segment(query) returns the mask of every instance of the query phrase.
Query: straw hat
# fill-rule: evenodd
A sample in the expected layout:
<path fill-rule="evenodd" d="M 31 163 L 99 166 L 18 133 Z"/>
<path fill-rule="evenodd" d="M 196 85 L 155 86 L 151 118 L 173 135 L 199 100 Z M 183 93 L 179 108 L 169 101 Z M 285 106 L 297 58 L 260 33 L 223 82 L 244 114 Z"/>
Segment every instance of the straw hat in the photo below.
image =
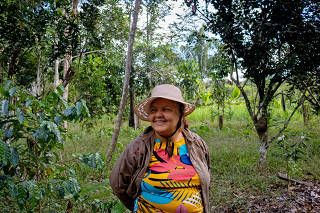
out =
<path fill-rule="evenodd" d="M 195 105 L 185 102 L 182 96 L 182 94 L 179 88 L 175 86 L 168 84 L 163 84 L 157 86 L 153 88 L 151 93 L 151 97 L 150 97 L 146 99 L 138 105 L 136 106 L 134 110 L 137 116 L 142 120 L 148 121 L 148 118 L 150 110 L 150 106 L 153 100 L 157 99 L 158 98 L 162 98 L 178 102 L 183 104 L 184 106 L 184 110 L 183 115 L 186 116 L 190 114 L 194 111 L 195 107 Z"/>

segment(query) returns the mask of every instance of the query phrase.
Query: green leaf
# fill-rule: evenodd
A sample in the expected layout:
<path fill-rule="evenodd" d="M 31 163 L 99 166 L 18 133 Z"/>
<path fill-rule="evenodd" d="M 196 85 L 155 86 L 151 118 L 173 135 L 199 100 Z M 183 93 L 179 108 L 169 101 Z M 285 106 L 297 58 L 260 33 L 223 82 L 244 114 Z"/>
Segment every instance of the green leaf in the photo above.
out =
<path fill-rule="evenodd" d="M 61 85 L 59 85 L 56 89 L 59 95 L 60 94 L 62 96 L 65 90 L 63 86 Z"/>
<path fill-rule="evenodd" d="M 39 202 L 42 198 L 42 194 L 40 189 L 36 183 L 35 181 L 25 181 L 27 182 L 23 182 L 23 186 L 25 187 L 28 192 L 28 201 L 31 206 L 31 208 L 33 208 L 37 206 Z"/>
<path fill-rule="evenodd" d="M 60 131 L 58 127 L 54 122 L 50 121 L 43 121 L 43 124 L 42 122 L 41 127 L 47 127 L 48 130 L 55 135 L 58 141 L 58 142 L 62 143 L 63 142 Z"/>
<path fill-rule="evenodd" d="M 65 190 L 63 186 L 62 185 L 58 185 L 57 189 L 59 197 L 63 199 L 65 195 Z"/>
<path fill-rule="evenodd" d="M 12 137 L 13 133 L 12 135 L 13 131 L 13 128 L 9 126 L 8 126 L 3 133 L 3 137 L 4 139 L 8 139 Z"/>
<path fill-rule="evenodd" d="M 8 164 L 11 160 L 12 158 L 9 146 L 4 142 L 1 139 L 0 141 L 0 160 L 1 164 L 5 165 L 4 166 L 8 165 Z"/>
<path fill-rule="evenodd" d="M 81 162 L 90 167 L 90 169 L 94 169 L 103 170 L 103 169 L 105 166 L 105 157 L 99 152 L 95 153 L 85 154 L 81 155 L 83 156 L 75 155 L 72 156 L 78 159 L 82 161 Z"/>
<path fill-rule="evenodd" d="M 71 107 L 73 108 L 68 108 L 64 111 L 64 115 L 69 118 L 72 118 L 74 115 L 76 111 L 75 107 Z"/>
<path fill-rule="evenodd" d="M 59 125 L 60 124 L 62 120 L 61 116 L 55 116 L 54 120 L 57 125 Z"/>
<path fill-rule="evenodd" d="M 81 100 L 82 105 L 85 110 L 85 114 L 86 113 L 88 117 L 90 117 L 90 113 L 88 107 L 87 109 L 86 101 L 82 99 Z"/>
<path fill-rule="evenodd" d="M 16 90 L 16 88 L 14 87 L 10 89 L 9 92 L 9 96 L 11 97 L 15 94 Z"/>
<path fill-rule="evenodd" d="M 82 102 L 77 102 L 76 105 L 76 114 L 79 116 L 81 114 L 82 106 L 83 106 Z"/>
<path fill-rule="evenodd" d="M 20 124 L 22 124 L 24 121 L 24 117 L 23 113 L 20 108 L 17 108 L 16 113 L 17 113 L 17 117 Z"/>
<path fill-rule="evenodd" d="M 29 108 L 29 107 L 33 102 L 33 100 L 30 100 L 26 101 L 25 107 L 28 108 Z"/>
<path fill-rule="evenodd" d="M 10 91 L 8 91 L 11 84 L 11 81 L 6 81 L 6 82 L 2 88 L 1 86 L 1 94 L 5 97 L 10 97 L 9 92 Z"/>
<path fill-rule="evenodd" d="M 69 107 L 67 102 L 63 97 L 62 95 L 58 94 L 59 98 L 62 102 L 64 107 L 67 108 Z"/>
<path fill-rule="evenodd" d="M 77 179 L 70 177 L 68 181 L 65 182 L 65 185 L 67 190 L 71 195 L 72 193 L 72 196 L 76 198 L 76 197 L 80 195 L 79 194 L 81 189 L 79 184 L 77 180 Z"/>
<path fill-rule="evenodd" d="M 1 113 L 2 117 L 6 117 L 8 112 L 8 106 L 9 102 L 6 98 L 5 100 L 1 101 Z"/>
<path fill-rule="evenodd" d="M 237 87 L 235 87 L 232 93 L 232 99 L 238 99 L 240 94 L 240 89 Z"/>
<path fill-rule="evenodd" d="M 19 155 L 16 148 L 11 147 L 10 149 L 11 153 L 12 161 L 11 159 L 13 166 L 16 166 L 19 160 Z"/>

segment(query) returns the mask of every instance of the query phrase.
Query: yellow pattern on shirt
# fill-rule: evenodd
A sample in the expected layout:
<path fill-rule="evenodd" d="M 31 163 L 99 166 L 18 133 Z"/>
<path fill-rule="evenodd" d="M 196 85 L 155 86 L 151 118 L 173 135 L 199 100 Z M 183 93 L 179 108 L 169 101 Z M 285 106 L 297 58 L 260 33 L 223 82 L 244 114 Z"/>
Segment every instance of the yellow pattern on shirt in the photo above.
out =
<path fill-rule="evenodd" d="M 157 213 L 161 212 L 166 213 L 179 211 L 180 212 L 203 212 L 203 206 L 201 196 L 200 178 L 192 165 L 188 156 L 184 138 L 174 142 L 173 156 L 170 159 L 165 152 L 166 142 L 158 139 L 157 140 L 154 147 L 154 151 L 152 156 L 146 173 L 141 186 L 142 191 L 140 195 L 138 196 L 136 205 L 135 212 L 153 212 Z"/>

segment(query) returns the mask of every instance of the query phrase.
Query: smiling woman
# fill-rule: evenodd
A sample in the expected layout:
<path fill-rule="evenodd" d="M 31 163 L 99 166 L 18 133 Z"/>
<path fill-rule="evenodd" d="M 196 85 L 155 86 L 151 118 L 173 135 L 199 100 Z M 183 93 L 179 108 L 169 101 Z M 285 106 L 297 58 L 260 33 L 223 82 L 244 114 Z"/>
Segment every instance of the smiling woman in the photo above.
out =
<path fill-rule="evenodd" d="M 152 95 L 141 103 L 135 108 L 135 112 L 140 119 L 150 122 L 151 125 L 144 132 L 128 145 L 118 160 L 110 175 L 110 184 L 114 193 L 127 208 L 134 212 L 164 212 L 210 212 L 209 202 L 210 164 L 208 147 L 204 141 L 196 134 L 189 130 L 184 117 L 193 112 L 195 106 L 184 101 L 180 89 L 172 85 L 166 84 L 155 86 L 152 91 Z"/>
<path fill-rule="evenodd" d="M 155 100 L 151 103 L 151 107 L 149 116 L 149 120 L 153 129 L 154 129 L 156 133 L 163 137 L 167 137 L 173 135 L 176 131 L 178 126 L 177 126 L 182 114 L 179 109 L 180 107 L 177 102 L 162 98 L 160 98 Z"/>

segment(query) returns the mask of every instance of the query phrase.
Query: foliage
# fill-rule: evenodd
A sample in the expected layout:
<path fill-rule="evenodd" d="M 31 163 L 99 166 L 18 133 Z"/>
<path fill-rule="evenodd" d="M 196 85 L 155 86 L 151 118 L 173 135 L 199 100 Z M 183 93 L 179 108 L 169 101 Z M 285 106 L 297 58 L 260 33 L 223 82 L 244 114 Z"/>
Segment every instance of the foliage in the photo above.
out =
<path fill-rule="evenodd" d="M 109 64 L 108 60 L 104 57 L 89 55 L 83 59 L 80 70 L 74 80 L 74 83 L 72 87 L 76 93 L 73 95 L 79 99 L 86 100 L 89 110 L 94 118 L 97 118 L 101 116 L 105 113 L 116 113 L 114 106 L 118 106 L 120 102 L 121 92 L 121 84 L 122 80 L 123 72 L 122 68 L 112 64 Z"/>
<path fill-rule="evenodd" d="M 9 81 L 1 85 L 1 116 L 0 165 L 1 183 L 3 190 L 7 190 L 9 195 L 6 199 L 14 198 L 20 209 L 30 211 L 38 207 L 49 196 L 56 196 L 62 199 L 76 199 L 79 197 L 80 187 L 78 182 L 72 175 L 72 171 L 63 165 L 59 165 L 59 155 L 57 151 L 62 148 L 67 135 L 63 125 L 65 121 L 79 121 L 90 115 L 86 105 L 85 101 L 81 100 L 73 105 L 69 104 L 62 98 L 63 88 L 58 86 L 57 92 L 49 92 L 44 98 L 40 99 L 28 95 L 28 92 L 15 86 Z M 60 176 L 64 170 L 67 176 Z"/>
<path fill-rule="evenodd" d="M 237 86 L 240 89 L 246 103 L 247 108 L 259 136 L 261 146 L 259 163 L 263 166 L 266 161 L 266 152 L 269 145 L 276 136 L 268 139 L 269 108 L 272 101 L 277 94 L 279 88 L 285 81 L 293 85 L 297 84 L 301 86 L 303 82 L 309 79 L 316 79 L 319 72 L 319 60 L 320 56 L 319 45 L 319 27 L 320 22 L 317 13 L 317 1 L 297 1 L 293 2 L 273 1 L 220 1 L 212 0 L 206 2 L 207 6 L 202 13 L 207 19 L 207 28 L 214 34 L 219 36 L 231 61 L 231 79 Z M 253 82 L 257 89 L 257 97 L 251 102 L 244 89 L 245 85 L 248 80 Z M 247 80 L 243 83 L 240 78 L 240 70 Z M 303 86 L 299 88 L 305 91 L 307 87 Z M 286 128 L 287 124 L 285 122 L 284 127 L 281 131 Z M 209 4 L 213 10 L 208 10 Z M 300 102 L 297 107 L 302 103 Z"/>
<path fill-rule="evenodd" d="M 36 77 L 40 77 L 42 93 L 52 89 L 53 67 L 55 59 L 61 64 L 57 69 L 62 69 L 63 59 L 66 53 L 72 53 L 73 62 L 71 69 L 76 75 L 75 83 L 71 85 L 69 97 L 75 100 L 85 99 L 94 119 L 104 113 L 114 112 L 120 100 L 124 55 L 129 25 L 125 12 L 118 1 L 111 0 L 105 1 L 87 1 L 79 3 L 77 12 L 72 12 L 72 8 L 77 1 L 2 1 L 0 5 L 1 11 L 0 32 L 0 44 L 4 48 L 0 48 L 0 72 L 3 77 L 0 81 L 7 79 L 14 79 L 17 84 L 28 89 L 35 83 Z M 37 76 L 35 70 L 39 71 L 43 75 Z M 58 78 L 63 79 L 63 71 Z"/>
<path fill-rule="evenodd" d="M 81 156 L 73 154 L 73 158 L 74 157 L 78 159 L 85 165 L 89 166 L 91 168 L 89 169 L 94 169 L 103 170 L 105 166 L 105 157 L 99 152 L 95 153 L 88 153 L 80 155 Z"/>
<path fill-rule="evenodd" d="M 0 70 L 4 79 L 12 77 L 17 74 L 24 75 L 25 70 L 21 67 L 29 68 L 34 68 L 33 63 L 25 63 L 22 59 L 27 59 L 29 55 L 25 51 L 31 49 L 37 42 L 42 48 L 44 47 L 43 38 L 50 15 L 49 11 L 45 9 L 46 5 L 37 1 L 6 1 L 0 1 L 0 15 L 1 19 L 0 24 L 0 46 L 1 44 L 0 53 L 1 51 L 0 62 L 1 66 Z M 19 84 L 25 84 L 30 83 L 31 76 L 36 77 L 32 72 L 28 72 L 30 78 L 20 79 Z"/>
<path fill-rule="evenodd" d="M 198 64 L 195 60 L 191 59 L 188 61 L 180 61 L 177 67 L 177 86 L 181 88 L 185 92 L 185 96 L 187 100 L 189 99 L 193 99 L 197 94 L 195 93 L 197 92 L 199 87 L 197 83 L 201 78 L 200 70 L 199 69 Z"/>
<path fill-rule="evenodd" d="M 228 1 L 224 2 L 216 1 L 209 1 L 217 11 L 211 12 L 210 21 L 207 23 L 211 31 L 220 35 L 222 41 L 226 46 L 229 55 L 233 57 L 233 63 L 239 64 L 244 72 L 244 77 L 251 79 L 256 84 L 260 98 L 260 102 L 266 109 L 273 97 L 279 85 L 286 81 L 293 83 L 306 78 L 313 76 L 317 73 L 319 57 L 319 40 L 314 38 L 315 33 L 320 33 L 316 30 L 319 25 L 319 19 L 317 19 L 313 1 L 308 1 L 288 2 L 284 5 L 282 1 L 263 2 L 257 1 L 247 2 L 243 1 L 240 5 L 237 1 Z M 302 66 L 302 64 L 308 64 L 308 66 Z"/>
<path fill-rule="evenodd" d="M 301 175 L 301 168 L 298 167 L 297 161 L 304 157 L 304 151 L 306 147 L 306 143 L 308 140 L 304 135 L 300 136 L 300 140 L 293 140 L 284 135 L 283 135 L 279 137 L 278 138 L 277 144 L 280 149 L 280 153 L 278 154 L 285 160 L 287 164 L 287 173 L 290 175 Z M 273 153 L 276 154 L 276 152 Z"/>

